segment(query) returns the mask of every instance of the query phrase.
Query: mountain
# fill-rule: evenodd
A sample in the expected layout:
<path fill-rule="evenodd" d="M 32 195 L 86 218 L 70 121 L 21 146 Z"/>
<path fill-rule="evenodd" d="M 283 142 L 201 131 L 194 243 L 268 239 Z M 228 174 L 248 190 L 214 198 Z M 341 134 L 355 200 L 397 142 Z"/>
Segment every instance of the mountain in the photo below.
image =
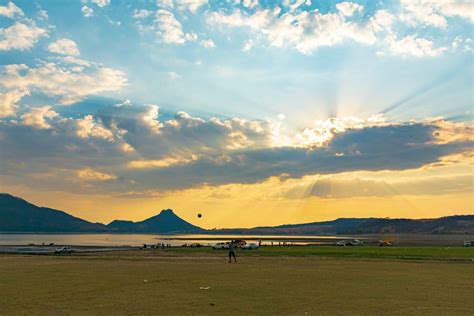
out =
<path fill-rule="evenodd" d="M 342 218 L 331 221 L 277 226 L 273 227 L 258 227 L 247 229 L 227 229 L 213 230 L 212 233 L 219 234 L 256 234 L 269 235 L 273 234 L 290 235 L 321 235 L 344 234 L 350 235 L 359 234 L 401 234 L 405 233 L 414 234 L 467 234 L 474 235 L 474 215 L 458 215 L 431 219 L 398 219 L 376 218 Z"/>
<path fill-rule="evenodd" d="M 70 215 L 62 211 L 36 206 L 20 198 L 8 194 L 0 193 L 0 231 L 3 232 L 103 232 L 107 230 L 105 225 L 97 223 L 92 223 Z"/>
<path fill-rule="evenodd" d="M 111 230 L 118 232 L 121 232 L 134 231 L 135 227 L 135 223 L 133 221 L 121 220 L 115 220 L 113 221 L 107 225 L 108 229 Z"/>
<path fill-rule="evenodd" d="M 170 209 L 162 211 L 157 215 L 140 222 L 116 220 L 107 225 L 99 223 L 92 223 L 68 214 L 62 211 L 36 206 L 20 198 L 4 193 L 0 193 L 0 232 L 36 232 L 41 233 L 45 232 L 70 233 L 86 232 L 135 233 L 189 233 L 202 232 L 202 229 L 187 222 L 179 217 Z"/>
<path fill-rule="evenodd" d="M 459 215 L 432 219 L 422 219 L 418 220 L 408 219 L 372 219 L 362 223 L 356 227 L 356 232 L 359 233 L 381 234 L 388 233 L 417 233 L 440 234 L 474 234 L 474 215 Z"/>
<path fill-rule="evenodd" d="M 272 226 L 257 227 L 248 229 L 228 229 L 214 230 L 215 233 L 228 234 L 275 234 L 298 235 L 309 235 L 340 234 L 344 234 L 355 231 L 359 225 L 371 219 L 369 218 L 340 218 L 332 221 L 316 222 L 297 224 L 290 224 L 270 227 Z"/>
<path fill-rule="evenodd" d="M 166 210 L 163 210 L 157 215 L 140 222 L 135 222 L 119 220 L 116 220 L 107 225 L 107 226 L 111 232 L 123 232 L 146 233 L 195 233 L 204 231 L 204 230 L 187 222 L 176 215 L 170 208 Z"/>

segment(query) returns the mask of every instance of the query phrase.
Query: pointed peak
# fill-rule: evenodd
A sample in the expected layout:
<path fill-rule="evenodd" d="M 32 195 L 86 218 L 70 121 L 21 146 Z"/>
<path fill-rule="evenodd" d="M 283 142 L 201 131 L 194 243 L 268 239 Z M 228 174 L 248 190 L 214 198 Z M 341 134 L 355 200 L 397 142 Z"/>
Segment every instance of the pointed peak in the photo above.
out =
<path fill-rule="evenodd" d="M 161 211 L 160 214 L 161 215 L 175 215 L 172 209 L 165 209 Z"/>

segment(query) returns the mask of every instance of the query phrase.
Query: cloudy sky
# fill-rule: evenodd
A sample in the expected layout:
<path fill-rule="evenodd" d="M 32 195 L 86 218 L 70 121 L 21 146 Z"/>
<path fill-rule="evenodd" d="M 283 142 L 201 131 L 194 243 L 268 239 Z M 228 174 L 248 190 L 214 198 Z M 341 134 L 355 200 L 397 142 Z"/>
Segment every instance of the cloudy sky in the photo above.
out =
<path fill-rule="evenodd" d="M 165 208 L 173 208 L 180 216 L 202 227 L 244 227 L 327 220 L 342 217 L 400 217 L 421 218 L 473 213 L 473 41 L 474 5 L 472 1 L 438 0 L 362 1 L 272 0 L 142 0 L 138 1 L 104 0 L 60 1 L 0 0 L 0 189 L 41 205 L 63 210 L 91 221 L 109 222 L 114 219 L 142 220 Z"/>

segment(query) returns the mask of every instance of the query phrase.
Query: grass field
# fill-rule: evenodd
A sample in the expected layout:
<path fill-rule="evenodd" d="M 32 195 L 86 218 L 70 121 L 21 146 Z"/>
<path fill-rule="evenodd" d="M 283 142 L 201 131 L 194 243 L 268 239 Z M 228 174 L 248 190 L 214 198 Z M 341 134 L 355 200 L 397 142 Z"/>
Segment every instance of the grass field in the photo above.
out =
<path fill-rule="evenodd" d="M 276 247 L 247 252 L 238 251 L 238 264 L 227 264 L 226 251 L 213 251 L 206 249 L 187 249 L 117 252 L 64 256 L 0 255 L 0 315 L 23 314 L 61 315 L 66 314 L 129 314 L 180 315 L 204 314 L 327 315 L 372 315 L 376 314 L 421 315 L 474 315 L 474 261 L 474 249 L 452 248 L 448 250 L 429 248 L 407 250 L 403 248 L 382 248 Z M 409 256 L 431 260 L 407 260 L 391 259 Z M 210 287 L 206 291 L 199 287 Z"/>
<path fill-rule="evenodd" d="M 315 246 L 274 246 L 270 247 L 261 247 L 260 249 L 251 251 L 240 251 L 238 255 L 245 256 L 314 256 L 329 257 L 352 258 L 375 258 L 394 259 L 447 260 L 474 260 L 474 248 L 462 247 L 381 247 L 375 246 L 353 247 Z M 206 247 L 207 248 L 174 248 L 169 250 L 170 254 L 178 252 L 187 254 L 191 253 L 210 254 L 215 255 L 216 251 Z"/>

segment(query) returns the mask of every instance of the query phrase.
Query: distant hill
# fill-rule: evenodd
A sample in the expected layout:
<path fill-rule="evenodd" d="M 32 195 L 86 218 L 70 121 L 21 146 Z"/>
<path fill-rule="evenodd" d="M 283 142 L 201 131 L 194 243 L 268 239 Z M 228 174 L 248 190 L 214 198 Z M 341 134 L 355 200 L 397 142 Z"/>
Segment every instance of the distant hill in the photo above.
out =
<path fill-rule="evenodd" d="M 371 219 L 369 218 L 340 218 L 333 221 L 315 222 L 300 224 L 291 224 L 276 226 L 258 227 L 247 229 L 228 229 L 214 230 L 215 233 L 230 234 L 269 234 L 267 235 L 275 234 L 302 235 L 346 234 L 346 233 L 355 231 L 359 225 Z"/>
<path fill-rule="evenodd" d="M 140 222 L 135 222 L 119 220 L 116 220 L 107 225 L 107 226 L 111 232 L 123 232 L 146 233 L 195 233 L 205 231 L 201 228 L 193 225 L 178 217 L 170 208 L 166 210 L 163 210 L 157 215 Z"/>
<path fill-rule="evenodd" d="M 474 234 L 474 215 L 460 215 L 458 216 L 452 216 L 433 219 L 421 219 L 417 220 L 409 219 L 372 219 L 362 223 L 356 227 L 355 233 L 373 233 L 377 234 L 392 233 L 413 233 L 436 234 Z"/>
<path fill-rule="evenodd" d="M 229 229 L 213 230 L 212 233 L 223 234 L 259 234 L 268 235 L 275 234 L 298 235 L 317 235 L 340 234 L 395 234 L 399 233 L 422 234 L 474 234 L 474 215 L 460 215 L 458 216 L 451 216 L 433 219 L 397 219 L 375 218 L 342 218 L 331 221 L 289 225 L 284 225 L 272 227 L 258 227 L 247 229 Z"/>
<path fill-rule="evenodd" d="M 108 229 L 105 225 L 97 223 L 92 223 L 70 215 L 62 211 L 36 206 L 20 198 L 8 194 L 0 193 L 0 231 L 3 232 L 103 232 Z"/>

